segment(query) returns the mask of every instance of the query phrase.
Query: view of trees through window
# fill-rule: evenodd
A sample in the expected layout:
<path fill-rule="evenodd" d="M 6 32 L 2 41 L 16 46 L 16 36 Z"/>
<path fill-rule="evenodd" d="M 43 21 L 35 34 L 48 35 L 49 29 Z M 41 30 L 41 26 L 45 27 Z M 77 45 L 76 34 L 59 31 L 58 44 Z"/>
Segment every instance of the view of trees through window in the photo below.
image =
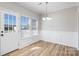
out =
<path fill-rule="evenodd" d="M 16 26 L 16 16 L 8 14 L 4 14 L 4 31 L 14 31 Z"/>
<path fill-rule="evenodd" d="M 24 16 L 21 16 L 21 30 L 28 30 L 29 28 L 29 18 Z"/>
<path fill-rule="evenodd" d="M 16 16 L 9 14 L 4 14 L 4 31 L 15 31 L 16 23 Z M 29 18 L 25 16 L 21 16 L 20 24 L 21 26 L 21 30 L 29 30 Z M 32 30 L 36 30 L 37 26 L 36 27 L 37 23 L 37 20 L 36 19 L 32 19 L 32 24 L 31 22 Z"/>

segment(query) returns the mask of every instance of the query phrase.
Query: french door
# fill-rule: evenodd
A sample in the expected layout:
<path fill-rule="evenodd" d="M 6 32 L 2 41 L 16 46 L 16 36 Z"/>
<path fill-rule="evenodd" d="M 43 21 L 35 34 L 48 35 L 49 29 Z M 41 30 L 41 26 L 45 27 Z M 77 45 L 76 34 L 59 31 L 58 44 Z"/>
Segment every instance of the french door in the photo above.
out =
<path fill-rule="evenodd" d="M 0 15 L 0 45 L 1 43 L 0 48 L 0 55 L 2 55 L 12 51 L 18 48 L 18 18 L 16 13 L 2 12 L 1 10 Z"/>

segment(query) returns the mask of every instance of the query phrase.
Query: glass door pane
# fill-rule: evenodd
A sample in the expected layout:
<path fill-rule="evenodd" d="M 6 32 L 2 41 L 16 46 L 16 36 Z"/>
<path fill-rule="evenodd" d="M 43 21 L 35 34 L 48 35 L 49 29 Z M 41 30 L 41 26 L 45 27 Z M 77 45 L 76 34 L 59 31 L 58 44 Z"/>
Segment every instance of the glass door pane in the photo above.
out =
<path fill-rule="evenodd" d="M 8 14 L 4 14 L 4 31 L 6 32 L 10 31 L 9 32 L 15 31 L 16 27 L 16 16 Z"/>
<path fill-rule="evenodd" d="M 9 22 L 8 24 L 9 28 L 10 33 L 12 30 L 12 15 L 9 15 L 9 21 L 8 19 Z"/>
<path fill-rule="evenodd" d="M 4 31 L 6 31 L 7 33 L 8 29 L 8 14 L 4 14 Z"/>

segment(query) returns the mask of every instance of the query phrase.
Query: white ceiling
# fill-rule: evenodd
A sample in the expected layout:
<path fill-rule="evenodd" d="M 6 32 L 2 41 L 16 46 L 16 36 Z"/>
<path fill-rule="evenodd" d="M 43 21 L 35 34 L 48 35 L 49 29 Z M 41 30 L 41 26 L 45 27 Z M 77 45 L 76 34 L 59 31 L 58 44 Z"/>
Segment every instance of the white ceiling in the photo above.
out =
<path fill-rule="evenodd" d="M 49 2 L 47 6 L 49 7 L 47 9 L 48 13 L 49 13 L 57 11 L 63 9 L 72 7 L 77 6 L 78 3 L 76 2 Z M 41 14 L 45 14 L 46 10 L 46 6 L 44 2 L 43 1 L 41 5 L 38 4 L 41 2 L 19 2 L 17 3 L 23 6 L 29 10 L 30 10 L 37 13 Z"/>

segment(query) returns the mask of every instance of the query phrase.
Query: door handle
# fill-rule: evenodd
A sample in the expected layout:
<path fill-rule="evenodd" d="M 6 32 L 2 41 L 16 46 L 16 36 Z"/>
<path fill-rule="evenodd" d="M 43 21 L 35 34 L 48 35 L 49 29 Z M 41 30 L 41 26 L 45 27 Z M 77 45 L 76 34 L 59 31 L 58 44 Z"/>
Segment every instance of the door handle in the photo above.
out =
<path fill-rule="evenodd" d="M 2 33 L 1 36 L 4 36 Z"/>
<path fill-rule="evenodd" d="M 3 33 L 3 31 L 0 32 Z"/>
<path fill-rule="evenodd" d="M 1 31 L 1 36 L 4 36 L 3 31 Z"/>

